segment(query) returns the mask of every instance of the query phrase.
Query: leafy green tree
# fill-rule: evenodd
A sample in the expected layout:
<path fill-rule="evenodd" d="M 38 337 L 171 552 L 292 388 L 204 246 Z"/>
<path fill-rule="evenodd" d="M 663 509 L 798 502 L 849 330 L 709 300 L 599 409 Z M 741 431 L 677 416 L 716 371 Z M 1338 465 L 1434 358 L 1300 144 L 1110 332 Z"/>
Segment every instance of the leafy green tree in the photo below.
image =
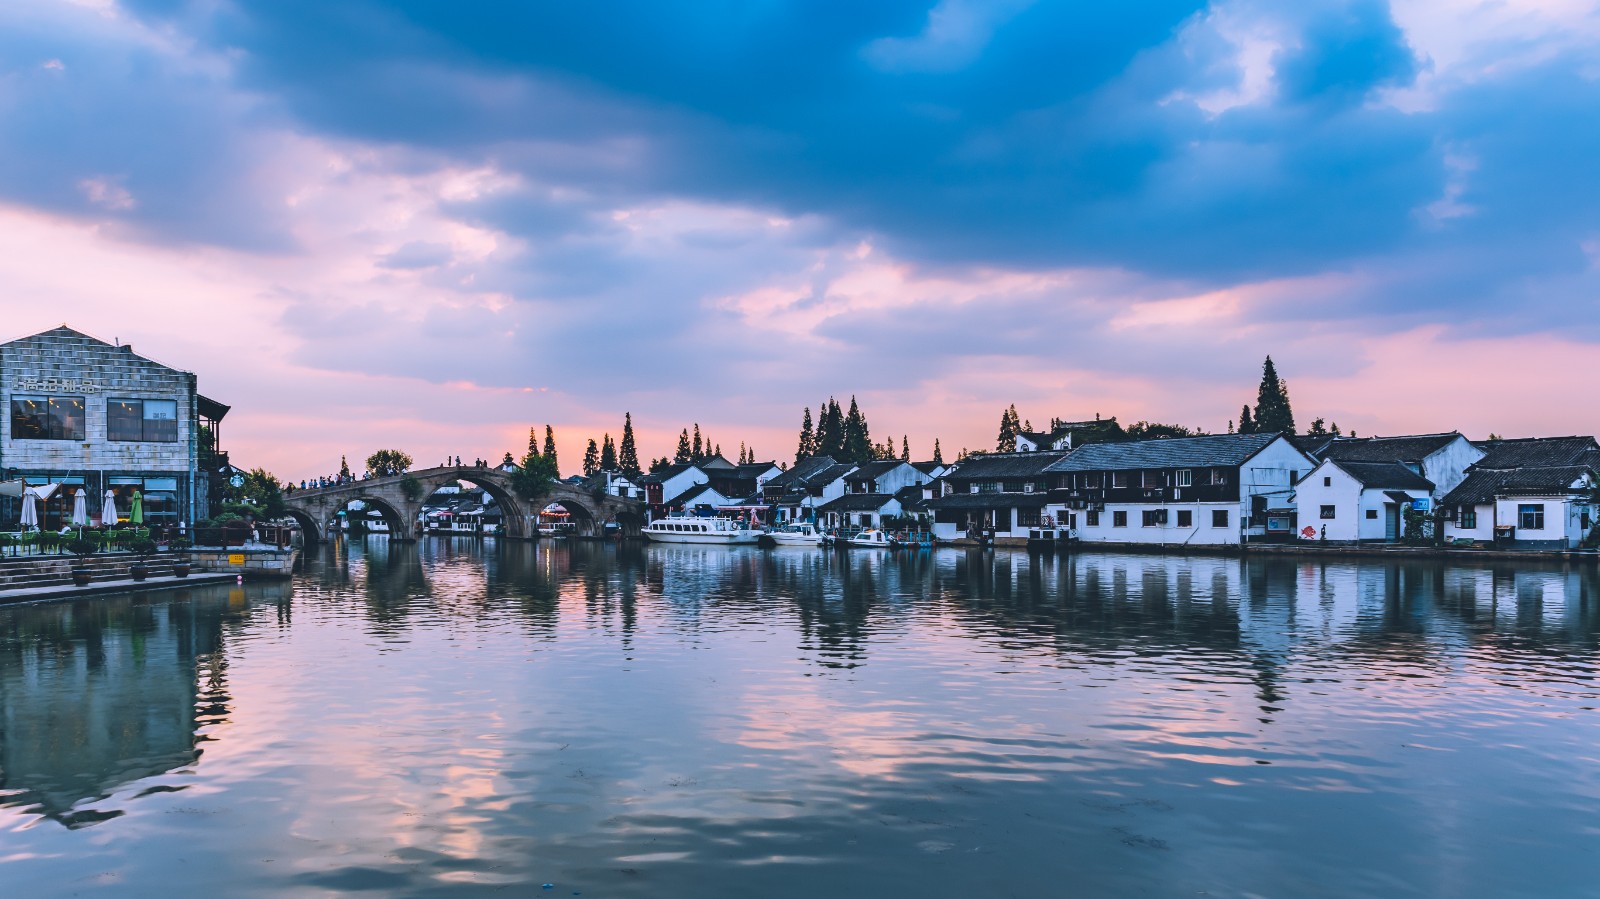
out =
<path fill-rule="evenodd" d="M 859 408 L 855 397 L 852 396 L 849 410 L 844 422 L 844 460 L 860 465 L 873 460 L 876 456 L 866 418 Z"/>
<path fill-rule="evenodd" d="M 1127 440 L 1132 441 L 1162 439 L 1199 436 L 1206 436 L 1203 430 L 1186 426 L 1139 421 L 1125 429 L 1124 433 Z"/>
<path fill-rule="evenodd" d="M 1254 416 L 1254 433 L 1269 433 L 1280 432 L 1288 434 L 1295 434 L 1295 424 L 1286 383 L 1279 377 L 1270 354 L 1265 360 Z"/>
<path fill-rule="evenodd" d="M 799 434 L 798 445 L 795 459 L 797 463 L 816 454 L 816 447 L 812 416 L 809 406 L 804 408 L 802 424 Z"/>
<path fill-rule="evenodd" d="M 625 413 L 625 422 L 619 449 L 618 468 L 631 480 L 635 480 L 642 475 L 631 419 L 631 413 Z"/>
<path fill-rule="evenodd" d="M 618 471 L 618 459 L 616 446 L 609 434 L 604 434 L 599 463 L 601 471 Z"/>
<path fill-rule="evenodd" d="M 595 440 L 591 437 L 588 441 L 582 462 L 583 470 L 585 477 L 593 477 L 599 470 L 599 450 Z"/>
<path fill-rule="evenodd" d="M 259 519 L 275 519 L 286 513 L 280 480 L 260 467 L 242 474 L 243 482 L 239 487 L 233 487 L 231 483 L 225 483 L 217 496 L 218 507 L 227 506 L 242 507 Z"/>
<path fill-rule="evenodd" d="M 1307 431 L 1307 436 L 1320 437 L 1326 437 L 1330 435 L 1326 425 L 1325 419 L 1319 417 L 1312 422 Z"/>
<path fill-rule="evenodd" d="M 560 475 L 550 455 L 530 453 L 525 456 L 517 470 L 510 474 L 511 488 L 524 499 L 534 499 L 545 494 Z"/>
<path fill-rule="evenodd" d="M 366 460 L 366 468 L 376 477 L 396 476 L 404 473 L 410 469 L 413 463 L 412 457 L 401 451 L 390 449 L 384 449 L 373 452 Z"/>

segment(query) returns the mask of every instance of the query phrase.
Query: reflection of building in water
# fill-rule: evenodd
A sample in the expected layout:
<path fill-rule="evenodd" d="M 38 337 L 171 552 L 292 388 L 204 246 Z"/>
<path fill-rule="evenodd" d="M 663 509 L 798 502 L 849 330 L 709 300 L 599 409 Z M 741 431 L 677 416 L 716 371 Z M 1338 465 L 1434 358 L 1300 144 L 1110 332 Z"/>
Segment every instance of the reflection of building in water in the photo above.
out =
<path fill-rule="evenodd" d="M 0 639 L 0 805 L 19 806 L 76 827 L 108 817 L 107 813 L 72 813 L 76 805 L 106 797 L 120 786 L 194 763 L 199 755 L 196 727 L 225 712 L 220 627 L 224 604 L 193 601 L 137 606 L 117 601 L 90 601 L 7 610 Z"/>

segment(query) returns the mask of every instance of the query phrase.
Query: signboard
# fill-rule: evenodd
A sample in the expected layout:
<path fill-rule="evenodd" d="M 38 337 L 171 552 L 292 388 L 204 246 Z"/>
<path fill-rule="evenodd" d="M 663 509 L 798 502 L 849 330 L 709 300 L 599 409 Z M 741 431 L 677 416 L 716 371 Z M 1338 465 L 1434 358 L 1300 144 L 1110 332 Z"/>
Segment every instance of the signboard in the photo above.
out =
<path fill-rule="evenodd" d="M 1412 502 L 1412 507 L 1415 511 L 1426 512 L 1430 510 L 1431 506 L 1431 498 L 1424 497 L 1422 498 L 1414 498 Z"/>
<path fill-rule="evenodd" d="M 231 565 L 241 565 L 245 564 L 245 558 L 244 554 L 228 554 L 228 563 Z"/>
<path fill-rule="evenodd" d="M 229 478 L 229 484 L 235 488 L 240 488 L 244 485 L 245 481 L 244 477 L 241 475 L 236 473 Z"/>
<path fill-rule="evenodd" d="M 62 378 L 51 376 L 34 375 L 21 375 L 17 380 L 15 390 L 22 393 L 96 393 L 101 387 L 90 378 Z"/>

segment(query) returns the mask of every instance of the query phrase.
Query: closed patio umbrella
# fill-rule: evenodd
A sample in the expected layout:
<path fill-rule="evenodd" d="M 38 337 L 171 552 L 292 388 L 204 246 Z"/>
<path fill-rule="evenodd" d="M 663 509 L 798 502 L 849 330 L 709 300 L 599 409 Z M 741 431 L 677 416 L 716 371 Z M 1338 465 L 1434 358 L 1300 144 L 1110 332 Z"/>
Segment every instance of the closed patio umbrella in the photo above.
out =
<path fill-rule="evenodd" d="M 133 492 L 130 507 L 129 518 L 131 523 L 135 525 L 139 525 L 143 523 L 144 518 L 143 507 L 143 500 L 141 492 L 137 489 Z"/>
<path fill-rule="evenodd" d="M 37 505 L 37 495 L 31 490 L 25 490 L 22 496 L 21 525 L 24 529 L 37 529 L 39 521 Z"/>
<path fill-rule="evenodd" d="M 103 502 L 103 506 L 101 515 L 102 525 L 109 527 L 117 523 L 118 517 L 115 494 L 112 490 L 108 489 L 104 492 Z"/>
<path fill-rule="evenodd" d="M 75 493 L 71 522 L 74 526 L 82 527 L 89 523 L 89 519 L 86 490 L 80 489 Z"/>

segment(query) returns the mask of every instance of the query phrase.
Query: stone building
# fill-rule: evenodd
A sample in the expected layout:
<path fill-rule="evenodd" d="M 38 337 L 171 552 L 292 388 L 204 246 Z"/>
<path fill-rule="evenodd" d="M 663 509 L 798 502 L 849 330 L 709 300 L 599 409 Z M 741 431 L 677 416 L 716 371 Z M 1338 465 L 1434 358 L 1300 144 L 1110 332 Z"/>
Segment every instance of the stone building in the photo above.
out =
<path fill-rule="evenodd" d="M 207 484 L 201 468 L 203 441 L 209 450 L 214 442 L 214 423 L 228 408 L 198 394 L 195 375 L 134 354 L 131 345 L 113 345 L 64 326 L 0 345 L 0 444 L 0 471 L 6 480 L 22 479 L 29 485 L 59 484 L 42 511 L 41 526 L 51 530 L 69 522 L 76 493 L 86 491 L 91 516 L 100 519 L 105 491 L 116 493 L 118 514 L 126 519 L 134 492 L 140 492 L 147 524 L 192 527 L 197 517 L 205 517 Z M 20 502 L 8 497 L 0 508 L 0 524 L 16 525 Z M 203 437 L 202 420 L 213 422 L 212 438 Z"/>

